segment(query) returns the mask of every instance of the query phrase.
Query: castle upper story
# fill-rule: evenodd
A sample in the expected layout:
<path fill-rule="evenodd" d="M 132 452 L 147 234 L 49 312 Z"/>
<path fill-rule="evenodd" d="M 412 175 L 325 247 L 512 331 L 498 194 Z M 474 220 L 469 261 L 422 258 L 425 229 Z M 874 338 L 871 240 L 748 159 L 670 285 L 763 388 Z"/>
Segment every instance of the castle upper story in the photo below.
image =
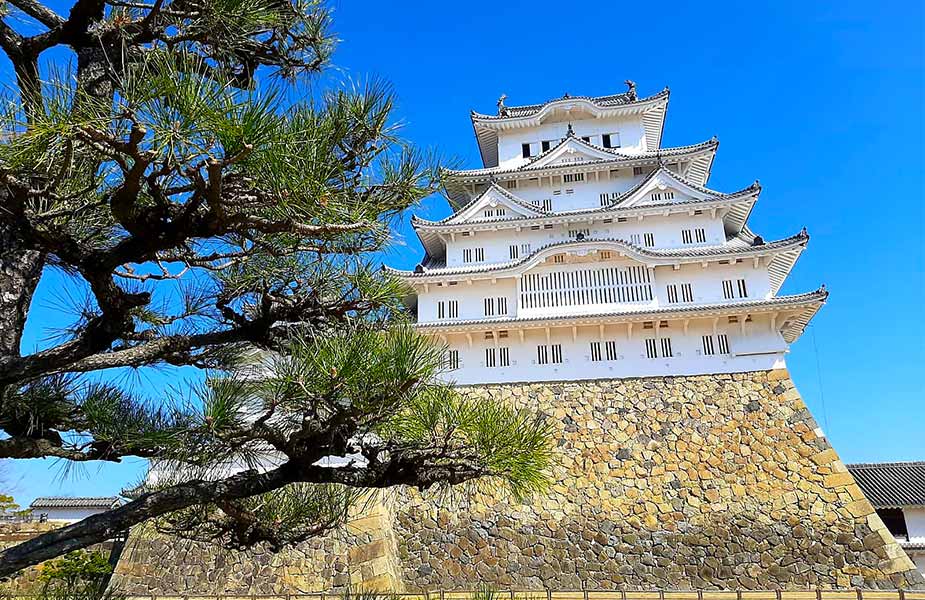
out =
<path fill-rule="evenodd" d="M 566 95 L 540 104 L 511 107 L 505 105 L 506 96 L 502 95 L 497 104 L 497 113 L 493 115 L 472 112 L 470 116 L 477 139 L 484 167 L 506 169 L 521 166 L 524 162 L 549 150 L 565 138 L 569 123 L 577 137 L 590 144 L 631 154 L 635 154 L 659 148 L 669 96 L 668 88 L 647 98 L 637 98 L 635 82 L 627 81 L 627 92 L 606 96 L 594 97 Z"/>

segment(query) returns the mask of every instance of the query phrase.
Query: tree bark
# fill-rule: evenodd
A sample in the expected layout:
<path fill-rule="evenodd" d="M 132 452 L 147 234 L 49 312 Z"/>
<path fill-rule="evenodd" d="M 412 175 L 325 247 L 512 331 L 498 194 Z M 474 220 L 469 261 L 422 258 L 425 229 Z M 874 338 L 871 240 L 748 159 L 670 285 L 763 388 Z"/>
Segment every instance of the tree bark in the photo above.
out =
<path fill-rule="evenodd" d="M 33 295 L 40 278 L 45 257 L 39 252 L 26 249 L 20 246 L 12 229 L 8 216 L 3 214 L 2 207 L 6 199 L 6 190 L 0 189 L 0 356 L 20 356 L 20 346 L 27 316 Z M 7 387 L 0 385 L 0 399 L 4 396 Z"/>

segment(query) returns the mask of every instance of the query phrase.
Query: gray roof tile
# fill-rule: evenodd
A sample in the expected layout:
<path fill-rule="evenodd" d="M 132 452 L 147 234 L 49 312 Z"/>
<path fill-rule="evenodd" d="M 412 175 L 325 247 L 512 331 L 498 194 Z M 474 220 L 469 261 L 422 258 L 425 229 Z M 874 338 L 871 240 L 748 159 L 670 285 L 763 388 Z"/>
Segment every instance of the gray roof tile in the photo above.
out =
<path fill-rule="evenodd" d="M 906 506 L 925 506 L 925 461 L 916 461 L 912 462 L 866 463 L 846 465 L 869 501 L 877 508 L 886 508 Z"/>
<path fill-rule="evenodd" d="M 38 497 L 30 504 L 30 508 L 34 509 L 55 508 L 109 508 L 119 501 L 119 496 L 95 497 L 67 497 L 57 496 L 55 497 Z"/>

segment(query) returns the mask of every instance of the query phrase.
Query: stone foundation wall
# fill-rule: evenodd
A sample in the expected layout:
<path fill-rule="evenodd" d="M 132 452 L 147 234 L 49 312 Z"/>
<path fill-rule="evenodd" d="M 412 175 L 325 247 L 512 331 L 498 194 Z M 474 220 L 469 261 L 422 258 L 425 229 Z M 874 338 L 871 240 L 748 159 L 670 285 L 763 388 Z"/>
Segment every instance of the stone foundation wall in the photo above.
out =
<path fill-rule="evenodd" d="M 370 579 L 374 586 L 408 590 L 469 589 L 482 582 L 521 589 L 757 589 L 921 587 L 925 582 L 885 527 L 811 417 L 785 370 L 726 375 L 495 385 L 465 388 L 467 393 L 494 397 L 547 414 L 556 429 L 555 483 L 550 491 L 522 505 L 497 495 L 476 494 L 466 498 L 425 498 L 413 490 L 401 490 L 377 506 L 374 529 L 314 541 L 278 555 L 229 553 L 212 548 L 138 536 L 120 564 L 115 581 L 128 593 L 271 593 L 327 590 Z"/>
<path fill-rule="evenodd" d="M 296 546 L 279 553 L 256 550 L 247 552 L 226 550 L 218 546 L 161 536 L 144 527 L 133 528 L 112 579 L 111 588 L 129 594 L 214 594 L 219 595 L 294 594 L 336 589 L 362 589 L 374 591 L 390 591 L 401 587 L 397 557 L 397 546 L 392 534 L 392 514 L 381 501 L 374 499 L 359 511 L 344 530 Z"/>

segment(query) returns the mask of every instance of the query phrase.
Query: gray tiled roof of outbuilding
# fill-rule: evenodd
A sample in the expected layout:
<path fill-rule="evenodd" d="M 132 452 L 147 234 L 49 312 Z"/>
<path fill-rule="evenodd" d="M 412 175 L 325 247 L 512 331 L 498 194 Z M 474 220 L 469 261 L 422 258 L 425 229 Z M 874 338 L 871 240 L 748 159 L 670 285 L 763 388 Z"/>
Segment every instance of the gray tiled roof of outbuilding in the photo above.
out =
<path fill-rule="evenodd" d="M 869 501 L 877 508 L 888 508 L 908 506 L 925 506 L 925 461 L 912 461 L 908 462 L 864 463 L 846 465 Z"/>
<path fill-rule="evenodd" d="M 99 497 L 70 497 L 57 496 L 53 497 L 38 497 L 30 504 L 30 508 L 109 508 L 119 502 L 119 497 L 115 496 Z"/>

